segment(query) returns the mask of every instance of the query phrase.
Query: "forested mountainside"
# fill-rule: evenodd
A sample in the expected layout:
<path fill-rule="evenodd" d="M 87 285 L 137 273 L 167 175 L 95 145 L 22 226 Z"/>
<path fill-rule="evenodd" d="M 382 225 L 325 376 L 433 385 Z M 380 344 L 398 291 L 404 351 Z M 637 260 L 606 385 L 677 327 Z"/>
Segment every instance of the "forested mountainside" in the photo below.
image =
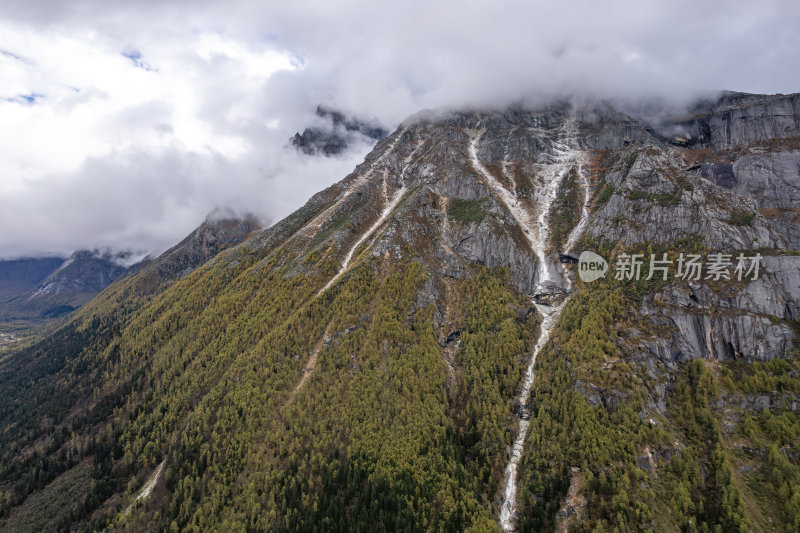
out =
<path fill-rule="evenodd" d="M 182 276 L 154 277 L 155 264 L 113 283 L 55 334 L 0 361 L 0 526 L 3 530 L 234 531 L 795 531 L 800 529 L 800 444 L 798 346 L 800 307 L 800 96 L 727 94 L 655 125 L 640 122 L 607 104 L 555 105 L 536 110 L 470 111 L 413 116 L 377 145 L 349 177 L 312 197 L 303 208 Z M 582 282 L 571 261 L 586 250 L 609 261 L 605 278 Z M 698 278 L 675 269 L 696 253 L 706 268 Z M 638 277 L 618 266 L 633 263 L 643 257 Z M 654 267 L 670 262 L 667 280 Z M 737 270 L 740 253 L 749 268 Z"/>

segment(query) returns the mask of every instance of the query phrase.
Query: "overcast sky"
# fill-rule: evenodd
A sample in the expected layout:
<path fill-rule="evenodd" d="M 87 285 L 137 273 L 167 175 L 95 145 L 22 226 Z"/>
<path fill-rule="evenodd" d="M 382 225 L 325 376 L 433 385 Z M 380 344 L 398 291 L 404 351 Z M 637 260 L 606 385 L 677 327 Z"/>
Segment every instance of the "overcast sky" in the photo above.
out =
<path fill-rule="evenodd" d="M 273 223 L 303 204 L 310 195 L 346 176 L 371 148 L 364 142 L 336 159 L 301 156 L 286 146 L 290 135 L 315 122 L 314 109 L 320 102 L 393 129 L 407 115 L 425 108 L 488 105 L 567 94 L 629 98 L 657 95 L 681 99 L 700 90 L 727 89 L 767 93 L 800 91 L 800 3 L 773 1 L 547 1 L 318 1 L 227 2 L 0 0 L 0 258 L 100 247 L 156 254 L 182 239 L 217 206 L 252 212 Z"/>

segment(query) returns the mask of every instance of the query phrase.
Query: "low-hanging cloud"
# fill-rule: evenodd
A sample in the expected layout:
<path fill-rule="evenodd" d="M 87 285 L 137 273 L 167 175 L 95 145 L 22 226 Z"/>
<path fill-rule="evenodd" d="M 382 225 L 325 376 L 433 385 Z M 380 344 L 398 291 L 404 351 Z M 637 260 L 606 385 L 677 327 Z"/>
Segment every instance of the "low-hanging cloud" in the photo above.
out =
<path fill-rule="evenodd" d="M 3 2 L 0 17 L 0 199 L 0 257 L 100 247 L 158 253 L 184 236 L 217 206 L 255 212 L 267 221 L 276 221 L 301 205 L 311 194 L 347 175 L 370 149 L 365 142 L 336 158 L 304 158 L 286 145 L 290 135 L 314 123 L 317 103 L 393 128 L 406 116 L 425 108 L 503 105 L 559 97 L 613 98 L 627 101 L 656 97 L 680 103 L 705 90 L 727 89 L 754 92 L 794 92 L 800 87 L 798 60 L 800 6 L 783 2 L 595 2 L 493 2 L 461 1 L 385 3 L 349 0 L 338 2 L 113 2 L 95 1 Z"/>

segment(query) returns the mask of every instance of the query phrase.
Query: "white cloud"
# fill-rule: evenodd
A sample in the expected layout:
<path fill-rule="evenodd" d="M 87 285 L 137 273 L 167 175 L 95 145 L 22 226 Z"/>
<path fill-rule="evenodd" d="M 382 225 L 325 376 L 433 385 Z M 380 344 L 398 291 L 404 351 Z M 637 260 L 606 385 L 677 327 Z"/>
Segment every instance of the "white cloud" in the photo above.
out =
<path fill-rule="evenodd" d="M 679 99 L 700 89 L 728 89 L 758 92 L 792 92 L 800 89 L 798 61 L 800 5 L 770 0 L 755 4 L 738 0 L 723 4 L 678 0 L 666 3 L 609 1 L 538 2 L 420 1 L 385 3 L 350 0 L 335 2 L 185 2 L 146 0 L 138 2 L 80 1 L 5 1 L 0 15 L 0 256 L 100 246 L 160 251 L 190 232 L 214 206 L 253 210 L 272 220 L 285 216 L 316 191 L 345 176 L 369 149 L 364 144 L 341 158 L 308 160 L 285 148 L 289 136 L 314 121 L 313 108 L 322 102 L 390 127 L 422 108 L 496 104 L 566 94 L 629 97 L 664 94 Z"/>

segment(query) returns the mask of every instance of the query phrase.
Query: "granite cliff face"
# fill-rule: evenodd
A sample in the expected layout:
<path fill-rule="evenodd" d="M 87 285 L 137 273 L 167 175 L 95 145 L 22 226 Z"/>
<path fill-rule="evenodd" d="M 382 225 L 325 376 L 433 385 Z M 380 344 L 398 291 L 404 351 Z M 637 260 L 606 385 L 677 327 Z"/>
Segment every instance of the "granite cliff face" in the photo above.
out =
<path fill-rule="evenodd" d="M 542 112 L 464 113 L 441 117 L 415 116 L 379 145 L 351 176 L 316 196 L 302 211 L 315 216 L 302 228 L 294 216 L 269 231 L 271 236 L 294 224 L 297 231 L 288 238 L 307 253 L 335 241 L 341 253 L 358 245 L 360 253 L 377 257 L 411 248 L 423 256 L 436 277 L 466 277 L 472 264 L 509 267 L 513 286 L 527 295 L 535 293 L 539 260 L 526 242 L 525 231 L 503 200 L 504 192 L 533 214 L 554 155 L 552 146 L 567 120 L 574 120 L 578 129 L 575 142 L 585 160 L 576 162 L 573 182 L 563 184 L 564 206 L 573 216 L 563 219 L 562 242 L 548 242 L 548 262 L 557 263 L 556 253 L 563 250 L 563 236 L 573 229 L 584 200 L 577 169 L 590 173 L 591 214 L 584 236 L 630 246 L 644 243 L 669 245 L 686 238 L 697 239 L 708 251 L 731 253 L 758 250 L 764 255 L 763 274 L 758 282 L 712 290 L 703 282 L 671 286 L 642 304 L 643 319 L 673 328 L 669 337 L 653 342 L 653 355 L 666 362 L 696 358 L 763 360 L 787 356 L 793 349 L 792 323 L 797 320 L 800 302 L 799 257 L 791 252 L 800 249 L 800 146 L 798 132 L 800 96 L 726 94 L 712 104 L 704 102 L 691 118 L 662 119 L 656 125 L 631 118 L 603 103 L 581 107 L 557 106 Z M 499 192 L 471 164 L 468 151 L 475 140 L 478 156 L 506 191 Z M 423 298 L 438 302 L 442 289 L 433 284 Z M 376 229 L 371 227 L 389 205 L 391 212 Z M 456 203 L 472 213 L 460 218 Z M 570 206 L 568 191 L 576 188 Z"/>

